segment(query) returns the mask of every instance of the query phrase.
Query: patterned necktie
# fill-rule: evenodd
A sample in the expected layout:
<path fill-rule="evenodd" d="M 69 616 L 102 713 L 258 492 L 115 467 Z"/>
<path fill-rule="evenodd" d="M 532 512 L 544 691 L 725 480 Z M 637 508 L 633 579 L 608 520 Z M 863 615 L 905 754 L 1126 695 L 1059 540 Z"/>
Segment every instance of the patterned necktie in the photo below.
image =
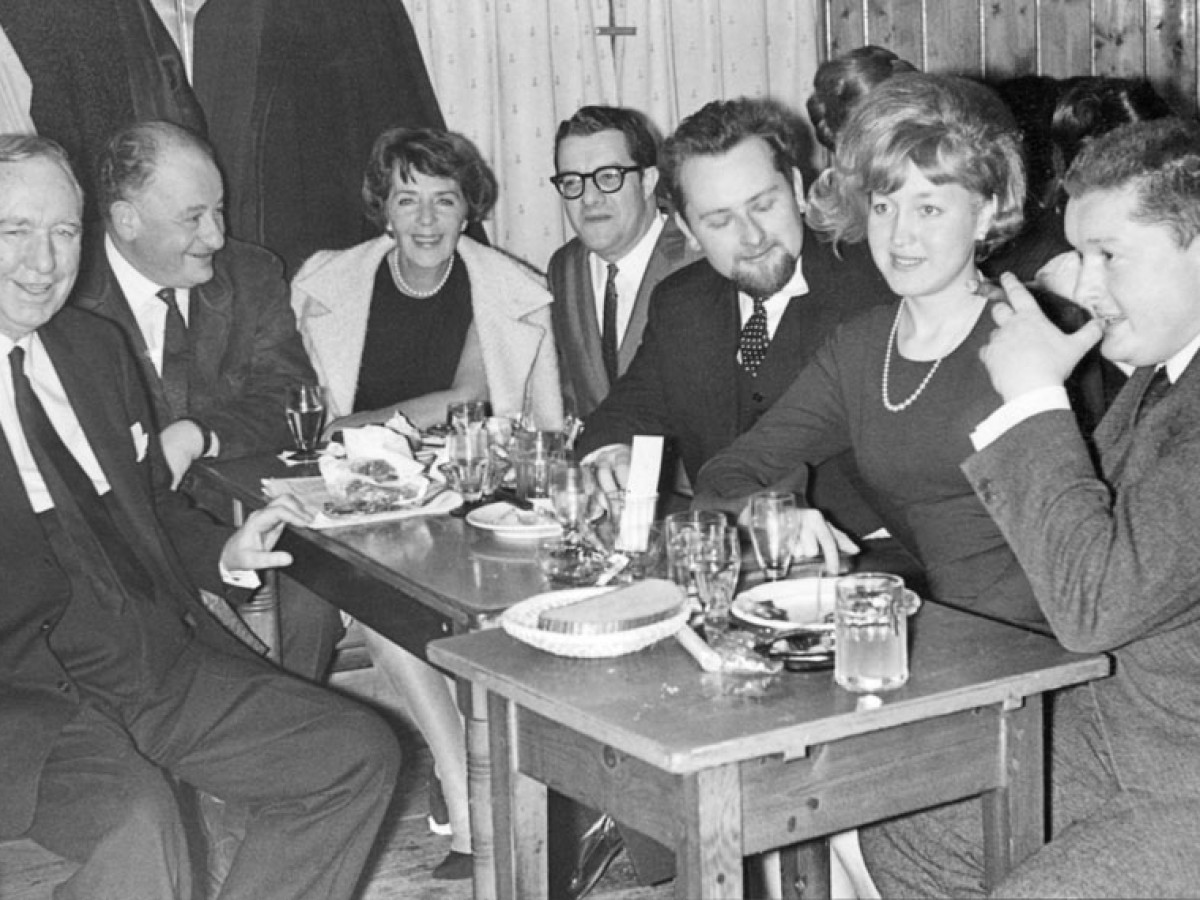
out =
<path fill-rule="evenodd" d="M 1159 366 L 1153 374 L 1139 403 L 1134 423 L 1141 421 L 1150 411 L 1159 402 L 1165 397 L 1171 385 L 1165 366 Z"/>
<path fill-rule="evenodd" d="M 770 343 L 764 301 L 760 298 L 753 298 L 754 307 L 753 312 L 741 330 L 739 341 L 739 351 L 742 368 L 753 377 L 764 360 Z"/>
<path fill-rule="evenodd" d="M 608 273 L 604 298 L 601 348 L 604 366 L 610 386 L 617 380 L 618 374 L 617 306 L 618 298 L 616 283 L 618 268 L 616 264 L 609 263 L 607 269 Z"/>
<path fill-rule="evenodd" d="M 166 399 L 174 420 L 187 415 L 188 407 L 190 352 L 186 325 L 176 301 L 176 291 L 171 288 L 163 288 L 155 295 L 168 307 L 164 335 L 161 379 Z"/>
<path fill-rule="evenodd" d="M 99 600 L 119 612 L 123 608 L 127 590 L 140 592 L 147 597 L 153 597 L 152 581 L 96 491 L 92 481 L 58 434 L 24 371 L 24 349 L 18 346 L 10 352 L 11 373 L 18 417 L 28 445 L 53 501 L 60 525 L 69 537 L 96 586 Z"/>

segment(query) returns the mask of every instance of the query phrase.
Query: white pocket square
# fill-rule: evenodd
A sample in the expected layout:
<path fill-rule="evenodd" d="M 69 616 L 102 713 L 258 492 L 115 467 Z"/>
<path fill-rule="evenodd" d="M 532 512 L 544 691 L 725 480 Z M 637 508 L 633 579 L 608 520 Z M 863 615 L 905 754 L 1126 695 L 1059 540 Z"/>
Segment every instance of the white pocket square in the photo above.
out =
<path fill-rule="evenodd" d="M 135 449 L 136 459 L 139 463 L 145 458 L 148 448 L 149 441 L 148 436 L 140 422 L 135 422 L 130 428 L 131 436 L 133 440 Z"/>

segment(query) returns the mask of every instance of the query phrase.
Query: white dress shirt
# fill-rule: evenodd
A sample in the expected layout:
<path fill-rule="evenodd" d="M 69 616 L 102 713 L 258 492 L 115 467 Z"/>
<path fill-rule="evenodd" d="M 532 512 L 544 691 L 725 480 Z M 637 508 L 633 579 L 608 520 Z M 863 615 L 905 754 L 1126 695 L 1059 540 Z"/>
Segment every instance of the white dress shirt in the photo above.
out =
<path fill-rule="evenodd" d="M 618 299 L 617 310 L 617 347 L 622 343 L 631 318 L 639 290 L 655 246 L 665 225 L 665 215 L 658 213 L 647 232 L 627 254 L 616 262 L 617 267 L 616 286 Z M 588 257 L 596 319 L 603 331 L 605 293 L 607 285 L 609 262 L 589 250 Z"/>
<path fill-rule="evenodd" d="M 142 335 L 150 358 L 157 372 L 161 375 L 163 362 L 167 307 L 157 295 L 164 286 L 156 284 L 138 271 L 120 252 L 106 234 L 104 245 L 108 261 L 120 287 L 125 296 Z M 186 325 L 189 320 L 188 292 L 176 290 L 176 302 Z"/>
<path fill-rule="evenodd" d="M 102 495 L 110 491 L 110 486 L 68 400 L 58 375 L 36 332 L 15 341 L 0 333 L 0 352 L 4 357 L 0 382 L 0 423 L 15 461 L 21 479 L 35 512 L 40 513 L 53 508 L 54 504 L 26 440 L 17 412 L 9 356 L 14 346 L 19 345 L 25 349 L 25 371 L 52 424 L 69 450 L 92 481 L 98 493 Z"/>

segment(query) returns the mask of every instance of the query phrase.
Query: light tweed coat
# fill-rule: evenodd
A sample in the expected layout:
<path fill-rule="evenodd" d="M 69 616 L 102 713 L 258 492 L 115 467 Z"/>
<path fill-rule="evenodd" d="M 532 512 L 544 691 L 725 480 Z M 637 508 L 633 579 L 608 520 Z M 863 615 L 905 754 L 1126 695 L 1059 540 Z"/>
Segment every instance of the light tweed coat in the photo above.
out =
<path fill-rule="evenodd" d="M 503 254 L 463 236 L 456 248 L 469 276 L 474 325 L 480 340 L 493 414 L 517 417 L 526 409 L 539 429 L 562 427 L 562 396 L 551 319 L 551 297 L 538 275 Z M 377 267 L 394 245 L 394 239 L 385 235 L 344 250 L 318 252 L 306 261 L 292 282 L 292 304 L 304 343 L 322 385 L 326 388 L 331 419 L 352 413 Z"/>

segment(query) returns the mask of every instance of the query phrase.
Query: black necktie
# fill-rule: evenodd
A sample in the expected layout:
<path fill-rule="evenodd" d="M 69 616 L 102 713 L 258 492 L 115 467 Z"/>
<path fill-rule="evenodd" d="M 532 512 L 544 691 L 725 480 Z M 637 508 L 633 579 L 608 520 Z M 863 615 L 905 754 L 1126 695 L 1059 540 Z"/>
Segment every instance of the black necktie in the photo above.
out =
<path fill-rule="evenodd" d="M 1155 371 L 1144 392 L 1138 406 L 1135 422 L 1140 422 L 1150 411 L 1160 401 L 1165 397 L 1171 385 L 1165 366 L 1159 366 Z"/>
<path fill-rule="evenodd" d="M 740 333 L 739 348 L 741 363 L 744 370 L 751 375 L 755 375 L 766 356 L 770 341 L 763 298 L 753 298 L 754 308 L 752 314 L 747 320 Z"/>
<path fill-rule="evenodd" d="M 11 351 L 10 362 L 16 408 L 24 435 L 52 498 L 61 525 L 75 546 L 98 588 L 97 593 L 101 601 L 120 611 L 126 598 L 126 591 L 138 591 L 152 597 L 152 584 L 145 570 L 124 538 L 104 502 L 98 495 L 90 478 L 59 436 L 24 371 L 24 349 L 18 346 Z"/>
<path fill-rule="evenodd" d="M 164 335 L 161 379 L 166 399 L 174 420 L 186 416 L 188 411 L 190 352 L 187 334 L 187 327 L 177 303 L 175 289 L 163 288 L 155 295 L 168 307 Z"/>
<path fill-rule="evenodd" d="M 616 287 L 617 265 L 610 263 L 607 268 L 608 274 L 604 297 L 601 350 L 604 366 L 610 386 L 617 380 L 618 372 L 617 306 L 618 296 Z"/>

